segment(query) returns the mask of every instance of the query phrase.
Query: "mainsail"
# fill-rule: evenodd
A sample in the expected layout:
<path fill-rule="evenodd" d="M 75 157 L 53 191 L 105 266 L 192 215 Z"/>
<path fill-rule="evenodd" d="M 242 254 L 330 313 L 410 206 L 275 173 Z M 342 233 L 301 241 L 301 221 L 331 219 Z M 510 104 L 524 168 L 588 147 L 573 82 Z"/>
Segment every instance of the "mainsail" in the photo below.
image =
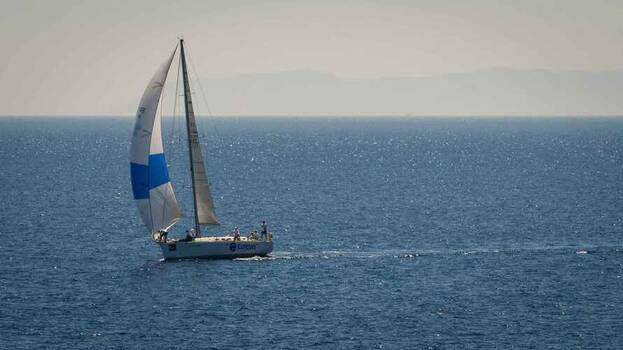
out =
<path fill-rule="evenodd" d="M 130 150 L 132 191 L 142 219 L 147 228 L 154 232 L 161 229 L 167 229 L 177 222 L 182 215 L 172 187 L 163 150 L 161 127 L 161 116 L 157 112 L 163 87 L 167 74 L 175 53 L 175 50 L 164 64 L 159 68 L 146 88 L 140 102 L 136 117 Z"/>
<path fill-rule="evenodd" d="M 194 200 L 195 215 L 195 219 L 197 234 L 200 231 L 199 224 L 219 224 L 215 214 L 213 201 L 210 190 L 199 141 L 197 128 L 192 101 L 190 88 L 188 80 L 186 60 L 185 55 L 183 38 L 180 42 L 184 90 L 186 119 L 192 179 Z"/>

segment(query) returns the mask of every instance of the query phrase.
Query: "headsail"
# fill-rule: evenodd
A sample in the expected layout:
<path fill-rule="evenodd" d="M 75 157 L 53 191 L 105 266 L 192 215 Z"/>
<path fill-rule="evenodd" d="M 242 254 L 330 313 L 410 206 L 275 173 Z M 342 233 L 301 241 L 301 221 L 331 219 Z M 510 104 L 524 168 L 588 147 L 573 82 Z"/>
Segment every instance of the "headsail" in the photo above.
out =
<path fill-rule="evenodd" d="M 210 190 L 198 137 L 198 134 L 188 79 L 187 68 L 184 49 L 183 38 L 180 42 L 183 76 L 185 103 L 187 129 L 190 157 L 192 178 L 194 194 L 194 201 L 196 225 L 196 229 L 199 233 L 199 224 L 219 224 L 215 214 L 213 201 Z"/>
<path fill-rule="evenodd" d="M 163 150 L 161 127 L 161 117 L 157 112 L 162 91 L 175 51 L 174 51 L 164 64 L 159 68 L 146 88 L 139 104 L 130 148 L 132 190 L 144 224 L 153 232 L 162 229 L 167 229 L 178 221 L 181 216 L 181 212 L 170 181 L 166 162 Z"/>

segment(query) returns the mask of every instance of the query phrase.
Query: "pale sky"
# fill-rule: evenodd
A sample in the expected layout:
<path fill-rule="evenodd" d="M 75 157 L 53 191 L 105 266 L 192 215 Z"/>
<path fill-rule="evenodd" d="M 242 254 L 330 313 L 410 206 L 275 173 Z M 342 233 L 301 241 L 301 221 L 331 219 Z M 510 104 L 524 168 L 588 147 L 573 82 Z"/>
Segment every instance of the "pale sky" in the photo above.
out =
<path fill-rule="evenodd" d="M 484 0 L 372 1 L 273 1 L 199 0 L 193 1 L 129 0 L 119 1 L 18 0 L 0 2 L 0 40 L 2 47 L 0 58 L 0 115 L 133 115 L 136 109 L 127 107 L 137 102 L 146 84 L 157 67 L 173 49 L 178 35 L 184 35 L 198 73 L 202 79 L 233 78 L 242 75 L 299 70 L 320 71 L 345 79 L 421 77 L 470 72 L 495 68 L 600 71 L 623 68 L 623 1 L 573 0 L 549 1 L 545 0 L 503 1 Z M 353 112 L 365 114 L 354 106 Z"/>

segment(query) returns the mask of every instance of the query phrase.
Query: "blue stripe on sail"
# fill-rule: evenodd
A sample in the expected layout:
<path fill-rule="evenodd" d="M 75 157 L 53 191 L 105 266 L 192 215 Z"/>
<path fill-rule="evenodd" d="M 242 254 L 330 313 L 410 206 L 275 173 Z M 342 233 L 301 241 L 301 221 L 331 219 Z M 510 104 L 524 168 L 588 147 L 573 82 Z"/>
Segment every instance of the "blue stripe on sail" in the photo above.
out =
<path fill-rule="evenodd" d="M 131 178 L 132 188 L 134 199 L 145 199 L 149 197 L 149 188 L 148 184 L 149 178 L 149 166 L 144 165 L 135 163 L 131 163 Z"/>
<path fill-rule="evenodd" d="M 150 189 L 155 188 L 170 181 L 167 165 L 164 153 L 154 154 L 149 156 L 150 180 Z"/>
<path fill-rule="evenodd" d="M 131 176 L 132 188 L 134 199 L 145 199 L 149 198 L 149 190 L 153 189 L 170 181 L 164 153 L 154 154 L 149 156 L 149 166 L 135 163 L 131 163 Z"/>

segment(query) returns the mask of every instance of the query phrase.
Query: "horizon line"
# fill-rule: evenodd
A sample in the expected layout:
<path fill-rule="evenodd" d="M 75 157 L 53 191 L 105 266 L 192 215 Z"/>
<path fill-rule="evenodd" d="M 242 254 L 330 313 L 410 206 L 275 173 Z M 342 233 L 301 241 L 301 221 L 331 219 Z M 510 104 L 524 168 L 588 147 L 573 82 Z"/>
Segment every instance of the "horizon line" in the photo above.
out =
<path fill-rule="evenodd" d="M 210 115 L 196 115 L 197 118 L 214 118 L 218 119 L 235 118 L 288 118 L 297 119 L 308 118 L 312 119 L 319 118 L 387 118 L 463 118 L 623 118 L 623 113 L 617 114 L 414 114 L 407 113 L 403 114 L 329 114 L 309 115 L 301 114 L 297 115 L 287 114 L 232 114 Z M 135 115 L 126 114 L 122 115 L 108 114 L 110 115 L 100 114 L 22 114 L 16 115 L 4 114 L 0 114 L 0 118 L 4 119 L 9 118 L 17 119 L 20 118 L 51 118 L 65 119 L 69 118 L 86 119 L 100 119 L 104 118 L 123 119 L 133 119 Z M 164 118 L 173 118 L 173 115 L 163 115 Z M 183 118 L 183 116 L 177 116 Z"/>
<path fill-rule="evenodd" d="M 567 73 L 581 73 L 598 74 L 623 72 L 623 66 L 610 68 L 600 69 L 559 68 L 545 67 L 515 67 L 499 65 L 489 67 L 466 70 L 458 70 L 439 73 L 416 75 L 396 75 L 362 76 L 358 77 L 352 76 L 344 76 L 327 70 L 308 68 L 296 68 L 280 70 L 251 72 L 220 76 L 211 76 L 201 77 L 202 80 L 230 80 L 254 78 L 295 73 L 311 73 L 325 76 L 340 80 L 390 80 L 413 79 L 423 79 L 440 78 L 450 76 L 476 74 L 486 72 L 502 71 L 523 72 L 532 72 Z"/>

